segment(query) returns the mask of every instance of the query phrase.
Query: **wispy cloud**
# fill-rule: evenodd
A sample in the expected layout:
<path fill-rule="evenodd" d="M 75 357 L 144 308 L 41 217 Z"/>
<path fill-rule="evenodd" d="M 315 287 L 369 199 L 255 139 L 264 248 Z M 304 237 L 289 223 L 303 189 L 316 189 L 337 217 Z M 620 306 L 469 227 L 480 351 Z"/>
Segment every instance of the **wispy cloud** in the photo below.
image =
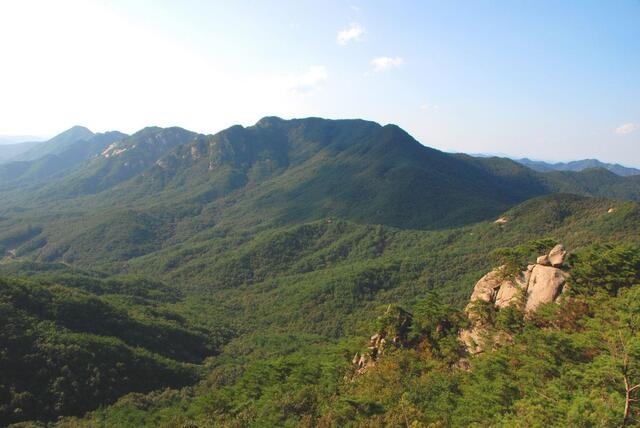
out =
<path fill-rule="evenodd" d="M 427 110 L 434 111 L 439 109 L 439 106 L 437 105 L 426 103 L 419 105 L 420 110 L 427 111 Z"/>
<path fill-rule="evenodd" d="M 341 45 L 345 45 L 353 41 L 359 41 L 364 33 L 365 31 L 364 27 L 357 23 L 351 23 L 348 27 L 338 32 L 337 37 L 337 42 Z"/>
<path fill-rule="evenodd" d="M 631 133 L 639 129 L 640 129 L 639 125 L 635 123 L 627 123 L 618 127 L 614 130 L 615 134 L 622 135 L 630 134 Z"/>
<path fill-rule="evenodd" d="M 306 94 L 314 92 L 320 88 L 324 84 L 328 77 L 326 67 L 317 65 L 308 68 L 307 72 L 297 75 L 293 75 L 289 77 L 289 89 L 293 92 L 299 94 Z"/>
<path fill-rule="evenodd" d="M 403 58 L 399 57 L 377 57 L 372 60 L 371 63 L 373 67 L 373 72 L 381 72 L 389 70 L 401 66 L 404 62 Z"/>

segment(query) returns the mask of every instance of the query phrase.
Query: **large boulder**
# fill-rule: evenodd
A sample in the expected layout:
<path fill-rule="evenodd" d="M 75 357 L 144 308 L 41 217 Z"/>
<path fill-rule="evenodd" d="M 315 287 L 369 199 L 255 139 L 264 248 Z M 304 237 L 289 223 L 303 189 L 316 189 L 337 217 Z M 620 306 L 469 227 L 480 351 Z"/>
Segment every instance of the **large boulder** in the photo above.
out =
<path fill-rule="evenodd" d="M 548 256 L 550 262 L 552 266 L 557 267 L 555 268 L 561 267 L 564 262 L 565 257 L 567 253 L 563 245 L 562 244 L 558 244 L 551 250 Z"/>
<path fill-rule="evenodd" d="M 471 303 L 480 300 L 487 302 L 495 302 L 496 295 L 503 282 L 501 271 L 502 268 L 498 268 L 489 272 L 478 281 L 474 287 L 470 300 Z"/>
<path fill-rule="evenodd" d="M 520 273 L 519 275 L 512 279 L 505 279 L 500 286 L 496 294 L 495 301 L 495 307 L 502 308 L 516 304 L 521 297 L 523 292 L 526 292 L 531 274 L 531 270 L 527 270 Z"/>
<path fill-rule="evenodd" d="M 527 289 L 527 299 L 525 307 L 525 312 L 529 313 L 535 310 L 538 306 L 542 304 L 554 302 L 563 289 L 566 279 L 567 274 L 560 269 L 550 266 L 536 265 L 532 270 Z"/>
<path fill-rule="evenodd" d="M 548 255 L 541 255 L 543 256 L 539 256 L 536 261 L 536 264 L 547 266 L 549 266 L 551 263 Z"/>

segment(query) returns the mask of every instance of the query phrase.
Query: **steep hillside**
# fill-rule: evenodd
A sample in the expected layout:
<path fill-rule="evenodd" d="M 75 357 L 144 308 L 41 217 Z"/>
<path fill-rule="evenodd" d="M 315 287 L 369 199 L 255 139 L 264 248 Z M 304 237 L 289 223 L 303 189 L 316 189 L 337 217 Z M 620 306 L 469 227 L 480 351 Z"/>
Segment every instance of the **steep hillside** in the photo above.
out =
<path fill-rule="evenodd" d="M 442 152 L 424 147 L 399 128 L 356 120 L 334 121 L 313 118 L 287 121 L 276 118 L 265 118 L 251 128 L 233 127 L 213 136 L 204 136 L 177 129 L 149 128 L 111 146 L 84 168 L 39 192 L 39 199 L 67 198 L 109 191 L 83 204 L 126 204 L 137 206 L 167 201 L 198 205 L 211 204 L 216 216 L 246 223 L 281 223 L 311 220 L 331 216 L 404 227 L 437 227 L 467 223 L 489 217 L 526 198 L 544 193 L 542 186 L 521 189 L 520 184 L 478 168 L 469 168 L 468 164 Z"/>
<path fill-rule="evenodd" d="M 195 140 L 198 135 L 180 128 L 170 128 L 164 129 L 150 126 L 126 138 L 117 140 L 105 147 L 97 156 L 93 158 L 81 169 L 66 176 L 60 181 L 52 184 L 44 189 L 39 195 L 48 195 L 47 200 L 58 198 L 66 199 L 87 194 L 94 194 L 110 188 L 139 174 L 151 166 L 165 153 L 179 146 Z"/>
<path fill-rule="evenodd" d="M 51 420 L 62 414 L 79 415 L 101 404 L 108 404 L 124 394 L 132 391 L 145 392 L 170 386 L 177 387 L 195 382 L 198 377 L 198 365 L 204 358 L 214 354 L 219 344 L 211 333 L 190 324 L 174 309 L 182 298 L 181 292 L 161 284 L 136 278 L 104 279 L 73 273 L 41 274 L 28 280 L 0 278 L 0 321 L 3 327 L 0 333 L 0 364 L 3 374 L 0 390 L 0 422 L 3 426 L 26 419 Z"/>

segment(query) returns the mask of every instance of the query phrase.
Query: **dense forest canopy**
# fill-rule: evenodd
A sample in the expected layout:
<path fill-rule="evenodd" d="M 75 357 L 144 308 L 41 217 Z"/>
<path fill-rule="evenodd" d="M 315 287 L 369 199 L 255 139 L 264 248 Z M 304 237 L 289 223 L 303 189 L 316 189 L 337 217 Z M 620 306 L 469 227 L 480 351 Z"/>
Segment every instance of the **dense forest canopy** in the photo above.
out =
<path fill-rule="evenodd" d="M 44 144 L 47 157 L 22 159 L 0 165 L 0 416 L 0 425 L 81 427 L 338 426 L 630 426 L 639 424 L 640 359 L 638 306 L 640 264 L 640 181 L 603 170 L 537 172 L 507 159 L 448 154 L 422 146 L 399 127 L 360 120 L 283 119 L 267 117 L 250 127 L 236 126 L 210 136 L 176 128 L 146 128 L 130 136 L 118 133 L 96 134 L 78 127 Z M 568 250 L 566 263 L 559 268 L 567 278 L 564 298 L 528 313 L 522 305 L 480 307 L 486 341 L 481 352 L 469 352 L 459 335 L 474 322 L 466 309 L 475 283 L 499 265 L 504 278 L 514 278 L 560 241 Z M 372 357 L 375 348 L 375 365 L 358 365 L 363 354 Z"/>

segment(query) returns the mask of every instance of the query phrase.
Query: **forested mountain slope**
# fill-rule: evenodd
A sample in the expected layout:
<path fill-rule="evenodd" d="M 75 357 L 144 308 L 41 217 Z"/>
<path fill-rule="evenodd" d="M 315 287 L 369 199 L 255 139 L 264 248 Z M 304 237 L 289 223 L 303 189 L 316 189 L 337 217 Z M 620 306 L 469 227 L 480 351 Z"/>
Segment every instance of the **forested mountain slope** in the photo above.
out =
<path fill-rule="evenodd" d="M 130 277 L 103 279 L 79 273 L 63 272 L 58 269 L 26 279 L 0 278 L 0 360 L 3 376 L 0 385 L 0 425 L 27 419 L 51 420 L 62 414 L 80 414 L 102 403 L 108 403 L 131 391 L 145 392 L 169 386 L 177 387 L 193 383 L 199 376 L 198 365 L 206 357 L 214 355 L 222 340 L 201 327 L 192 325 L 174 308 L 182 297 L 182 293 L 161 283 Z"/>
<path fill-rule="evenodd" d="M 116 141 L 126 138 L 126 134 L 115 131 L 92 135 L 87 138 L 69 143 L 51 150 L 39 152 L 40 156 L 30 160 L 12 161 L 0 165 L 0 191 L 17 188 L 23 193 L 25 187 L 33 191 L 44 184 L 46 180 L 50 180 L 54 177 L 66 173 L 99 154 L 108 146 Z"/>
<path fill-rule="evenodd" d="M 175 419 L 176 407 L 197 406 L 190 411 L 194 418 L 210 417 L 230 423 L 295 424 L 308 417 L 317 418 L 323 405 L 330 405 L 331 390 L 338 391 L 350 360 L 362 339 L 373 328 L 371 324 L 390 302 L 411 307 L 430 292 L 438 291 L 441 301 L 465 303 L 474 282 L 497 261 L 488 255 L 495 249 L 545 237 L 561 240 L 572 248 L 580 248 L 595 242 L 628 241 L 640 236 L 640 207 L 635 203 L 624 203 L 566 195 L 558 195 L 530 200 L 501 215 L 507 222 L 489 222 L 443 231 L 419 231 L 327 220 L 248 235 L 240 233 L 208 237 L 145 256 L 129 258 L 126 263 L 106 263 L 101 269 L 136 273 L 137 277 L 126 281 L 94 278 L 95 274 L 71 271 L 63 266 L 4 260 L 0 272 L 31 276 L 29 281 L 6 280 L 2 287 L 7 325 L 43 325 L 54 322 L 58 333 L 34 330 L 35 337 L 21 337 L 23 329 L 5 331 L 3 346 L 18 353 L 8 354 L 4 364 L 19 364 L 27 351 L 38 357 L 43 351 L 39 337 L 58 343 L 75 343 L 75 353 L 56 356 L 56 362 L 33 383 L 22 387 L 43 403 L 53 400 L 60 389 L 48 389 L 61 365 L 92 351 L 91 360 L 105 364 L 96 370 L 111 370 L 108 355 L 115 355 L 127 370 L 142 364 L 149 370 L 167 370 L 167 377 L 156 377 L 153 384 L 128 376 L 131 383 L 121 382 L 116 371 L 107 379 L 120 385 L 75 407 L 68 403 L 57 409 L 42 403 L 39 413 L 15 395 L 11 409 L 21 408 L 26 418 L 47 419 L 52 415 L 74 414 L 113 400 L 123 393 L 177 385 L 193 380 L 193 373 L 170 361 L 201 362 L 206 356 L 215 355 L 220 344 L 229 342 L 204 370 L 210 375 L 196 390 L 126 398 L 122 403 L 101 413 L 117 426 L 137 426 Z M 228 393 L 240 399 L 253 390 L 258 408 L 251 404 L 241 415 L 232 408 L 240 403 L 224 405 L 219 395 Z M 282 398 L 298 408 L 281 414 L 283 402 L 273 401 L 283 387 L 293 393 Z M 92 346 L 93 335 L 113 337 L 108 344 L 123 351 Z M 130 353 L 129 344 L 149 350 L 149 358 Z M 214 416 L 198 406 L 212 399 Z M 305 399 L 316 403 L 311 410 L 298 401 Z M 25 289 L 38 300 L 23 300 Z M 75 342 L 69 342 L 67 334 L 81 334 Z M 166 289 L 157 279 L 177 285 Z M 328 395 L 319 388 L 328 381 Z M 156 278 L 145 282 L 138 277 Z M 87 380 L 82 373 L 77 382 Z M 25 347 L 15 346 L 18 339 Z M 118 409 L 124 405 L 125 416 Z"/>
<path fill-rule="evenodd" d="M 106 406 L 82 420 L 64 419 L 62 426 L 105 424 L 109 426 L 287 426 L 395 424 L 398 409 L 406 408 L 408 421 L 460 426 L 508 420 L 518 398 L 528 394 L 516 391 L 484 415 L 464 413 L 459 405 L 466 382 L 475 382 L 473 376 L 457 370 L 442 350 L 452 349 L 451 333 L 422 346 L 433 319 L 419 311 L 430 311 L 452 321 L 451 332 L 464 326 L 455 321 L 475 282 L 498 262 L 499 248 L 560 241 L 577 252 L 595 244 L 636 246 L 640 237 L 640 210 L 637 177 L 619 177 L 605 170 L 540 173 L 507 159 L 450 155 L 421 145 L 399 127 L 360 120 L 283 119 L 268 117 L 249 127 L 235 126 L 214 135 L 201 135 L 179 128 L 146 128 L 133 135 L 97 134 L 80 141 L 63 143 L 71 162 L 62 169 L 48 168 L 50 156 L 27 162 L 33 170 L 0 190 L 0 313 L 7 328 L 0 334 L 0 364 L 14 375 L 0 382 L 0 411 L 3 423 L 29 420 L 50 421 Z M 417 315 L 414 342 L 389 360 L 405 374 L 395 377 L 383 372 L 387 397 L 371 394 L 375 376 L 347 382 L 352 358 L 390 303 Z M 430 395 L 440 378 L 451 401 L 430 413 L 423 403 L 401 392 Z M 415 385 L 436 366 L 438 379 L 421 389 Z M 71 365 L 83 367 L 76 378 L 66 372 Z M 619 200 L 584 196 L 606 194 Z M 596 356 L 588 346 L 581 355 Z M 559 362 L 570 354 L 561 348 Z M 595 272 L 608 279 L 609 270 Z"/>
<path fill-rule="evenodd" d="M 86 419 L 66 419 L 58 425 L 67 427 L 90 426 L 100 421 L 119 426 L 290 426 L 375 425 L 510 426 L 518 421 L 553 426 L 619 426 L 624 410 L 624 383 L 615 365 L 618 357 L 603 340 L 615 341 L 620 328 L 626 340 L 636 340 L 624 321 L 633 314 L 640 271 L 637 252 L 640 211 L 636 203 L 612 205 L 610 201 L 559 195 L 529 201 L 504 214 L 507 223 L 488 223 L 447 231 L 411 231 L 343 223 L 315 223 L 280 232 L 268 232 L 227 255 L 224 250 L 203 263 L 212 269 L 202 276 L 204 285 L 216 271 L 218 280 L 184 302 L 195 309 L 193 319 L 229 320 L 236 335 L 207 368 L 208 374 L 195 388 L 125 396 L 113 406 L 90 414 Z M 456 336 L 465 323 L 461 309 L 468 300 L 473 284 L 507 254 L 515 254 L 521 267 L 536 258 L 531 249 L 560 239 L 571 251 L 569 266 L 575 280 L 575 300 L 541 309 L 536 317 L 524 319 L 512 311 L 499 312 L 491 322 L 512 337 L 512 344 L 475 356 L 467 356 Z M 352 356 L 365 350 L 369 334 L 383 330 L 401 334 L 402 340 L 388 347 L 376 367 L 361 375 L 353 375 Z M 151 261 L 141 259 L 140 267 L 155 270 Z M 389 310 L 389 304 L 400 304 L 406 311 Z M 171 282 L 191 283 L 187 275 Z M 185 251 L 185 257 L 200 258 L 193 251 Z M 638 369 L 640 361 L 631 359 L 632 370 Z M 405 312 L 412 317 L 408 324 L 401 318 Z M 215 308 L 214 314 L 206 314 L 203 308 Z M 600 242 L 618 242 L 608 246 L 598 246 Z M 496 251 L 504 246 L 512 252 Z"/>
<path fill-rule="evenodd" d="M 71 145 L 77 142 L 88 140 L 95 135 L 94 133 L 85 127 L 81 126 L 75 126 L 46 141 L 38 143 L 26 151 L 10 159 L 12 161 L 30 161 L 38 159 L 46 155 L 53 154 L 59 154 L 63 152 Z"/>
<path fill-rule="evenodd" d="M 5 202 L 0 208 L 0 245 L 21 255 L 46 261 L 61 260 L 72 262 L 122 261 L 204 236 L 242 231 L 255 231 L 330 218 L 411 229 L 441 229 L 493 218 L 510 207 L 532 197 L 557 192 L 563 192 L 631 199 L 640 198 L 640 183 L 637 177 L 620 177 L 603 170 L 590 170 L 577 173 L 567 172 L 538 173 L 507 159 L 449 155 L 421 145 L 398 127 L 359 120 L 329 120 L 313 118 L 287 121 L 269 116 L 250 128 L 235 126 L 212 136 L 199 135 L 179 128 L 147 128 L 127 138 L 115 138 L 96 156 L 51 180 L 45 185 L 17 186 L 0 193 Z"/>

